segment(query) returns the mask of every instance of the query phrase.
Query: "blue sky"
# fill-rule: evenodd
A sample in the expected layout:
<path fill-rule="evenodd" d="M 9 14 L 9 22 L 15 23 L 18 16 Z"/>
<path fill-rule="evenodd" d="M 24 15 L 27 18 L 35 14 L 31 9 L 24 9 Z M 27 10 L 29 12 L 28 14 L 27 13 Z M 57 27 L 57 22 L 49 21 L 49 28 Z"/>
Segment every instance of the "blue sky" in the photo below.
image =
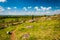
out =
<path fill-rule="evenodd" d="M 49 14 L 47 15 L 55 14 L 59 14 L 60 12 L 60 0 L 0 0 L 0 15 L 42 15 Z"/>

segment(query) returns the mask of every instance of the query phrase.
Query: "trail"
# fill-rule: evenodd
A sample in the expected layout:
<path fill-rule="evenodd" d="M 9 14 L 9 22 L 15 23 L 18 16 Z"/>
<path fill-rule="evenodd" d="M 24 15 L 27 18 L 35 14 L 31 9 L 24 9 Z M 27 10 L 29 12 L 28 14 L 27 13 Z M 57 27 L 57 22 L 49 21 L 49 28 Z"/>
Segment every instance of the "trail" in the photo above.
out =
<path fill-rule="evenodd" d="M 10 40 L 14 40 L 15 38 L 15 31 L 17 30 L 14 30 L 11 35 L 10 38 Z"/>
<path fill-rule="evenodd" d="M 16 30 L 20 27 L 17 25 L 15 30 L 13 30 L 11 36 L 10 35 L 10 40 L 17 40 L 16 35 Z"/>
<path fill-rule="evenodd" d="M 12 33 L 10 37 L 10 40 L 17 40 L 16 37 L 16 31 L 18 27 L 16 27 L 16 29 L 12 31 Z"/>

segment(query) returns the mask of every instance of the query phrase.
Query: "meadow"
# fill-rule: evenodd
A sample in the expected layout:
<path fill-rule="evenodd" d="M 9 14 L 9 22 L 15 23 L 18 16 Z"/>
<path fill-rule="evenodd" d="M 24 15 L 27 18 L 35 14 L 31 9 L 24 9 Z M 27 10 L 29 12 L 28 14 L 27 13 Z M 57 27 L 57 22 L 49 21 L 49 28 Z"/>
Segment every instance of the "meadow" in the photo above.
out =
<path fill-rule="evenodd" d="M 60 14 L 56 15 L 52 15 L 46 16 L 47 15 L 39 16 L 32 16 L 34 15 L 30 16 L 0 16 L 0 40 L 60 40 Z"/>

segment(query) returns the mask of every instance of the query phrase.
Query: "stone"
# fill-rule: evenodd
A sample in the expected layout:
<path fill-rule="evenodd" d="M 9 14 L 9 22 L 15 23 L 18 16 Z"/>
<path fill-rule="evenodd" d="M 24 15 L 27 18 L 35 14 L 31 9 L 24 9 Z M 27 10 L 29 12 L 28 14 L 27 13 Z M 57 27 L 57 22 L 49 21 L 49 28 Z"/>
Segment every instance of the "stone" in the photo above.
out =
<path fill-rule="evenodd" d="M 32 28 L 34 26 L 25 26 L 28 28 Z"/>
<path fill-rule="evenodd" d="M 34 20 L 30 20 L 27 22 L 34 22 Z"/>
<path fill-rule="evenodd" d="M 29 38 L 31 36 L 29 34 L 25 34 L 24 33 L 23 38 Z"/>
<path fill-rule="evenodd" d="M 51 18 L 47 18 L 47 20 L 51 20 Z"/>

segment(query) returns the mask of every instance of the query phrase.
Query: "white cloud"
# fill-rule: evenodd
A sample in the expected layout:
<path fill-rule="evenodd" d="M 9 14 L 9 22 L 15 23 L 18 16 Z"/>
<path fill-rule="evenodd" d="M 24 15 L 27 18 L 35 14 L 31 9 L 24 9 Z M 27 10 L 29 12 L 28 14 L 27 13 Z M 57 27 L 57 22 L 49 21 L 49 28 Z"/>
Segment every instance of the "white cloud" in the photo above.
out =
<path fill-rule="evenodd" d="M 27 11 L 27 8 L 25 7 L 23 7 L 23 10 Z"/>
<path fill-rule="evenodd" d="M 34 11 L 30 12 L 32 11 L 26 11 L 28 12 L 24 11 L 14 12 L 9 11 L 8 14 L 6 11 L 6 14 L 4 12 L 3 16 L 5 14 L 6 15 L 48 15 L 59 14 L 60 12 L 60 10 L 53 10 L 55 11 L 52 10 L 50 11 L 42 12 L 38 11 Z"/>
<path fill-rule="evenodd" d="M 52 10 L 51 11 L 52 7 L 45 7 L 41 6 L 40 9 L 41 7 L 41 13 L 46 14 L 50 14 Z"/>
<path fill-rule="evenodd" d="M 37 5 L 36 7 L 33 8 L 37 10 L 35 11 L 42 11 L 42 12 L 51 10 L 53 8 L 51 7 L 45 7 L 41 6 L 40 9 Z"/>
<path fill-rule="evenodd" d="M 48 11 L 53 7 L 44 7 L 42 6 L 40 7 L 42 11 Z"/>
<path fill-rule="evenodd" d="M 6 2 L 6 0 L 0 0 L 0 2 Z"/>
<path fill-rule="evenodd" d="M 58 10 L 55 10 L 51 13 L 56 14 L 60 14 L 60 9 L 56 9 Z"/>
<path fill-rule="evenodd" d="M 37 5 L 34 9 L 38 9 Z"/>
<path fill-rule="evenodd" d="M 14 7 L 15 10 L 17 7 Z"/>
<path fill-rule="evenodd" d="M 52 7 L 48 7 L 48 8 L 45 9 L 48 10 L 52 9 Z"/>
<path fill-rule="evenodd" d="M 0 8 L 0 12 L 3 12 L 5 10 L 1 5 Z"/>
<path fill-rule="evenodd" d="M 37 10 L 35 11 L 40 11 L 40 10 L 37 6 L 33 8 Z"/>
<path fill-rule="evenodd" d="M 47 15 L 48 14 L 48 15 L 52 15 L 52 14 L 59 14 L 60 13 L 60 9 L 57 10 L 54 10 L 55 11 L 51 10 L 52 9 L 52 7 L 43 7 L 42 5 L 40 8 L 38 6 L 34 7 L 34 10 L 36 10 L 36 11 L 27 11 L 30 10 L 30 8 L 32 9 L 32 7 L 23 7 L 23 10 L 25 10 L 25 11 L 19 11 L 19 12 L 18 11 L 15 12 L 15 11 L 12 12 L 12 11 L 9 11 L 11 8 L 10 7 L 7 7 L 8 10 L 7 10 L 7 12 L 4 13 L 4 12 L 3 12 L 4 14 L 1 13 L 3 15 L 5 14 L 5 15 L 45 15 L 45 14 Z M 5 9 L 3 7 L 0 6 L 0 11 L 4 11 Z M 13 7 L 13 8 L 17 8 L 17 7 Z M 7 12 L 8 12 L 8 13 Z"/>
<path fill-rule="evenodd" d="M 6 8 L 9 10 L 12 8 L 8 7 Z"/>
<path fill-rule="evenodd" d="M 60 9 L 56 9 L 58 10 L 53 10 L 44 12 L 43 15 L 45 12 L 46 16 L 48 14 L 49 15 L 60 14 Z"/>
<path fill-rule="evenodd" d="M 27 8 L 29 9 L 33 7 L 31 7 L 31 6 Z"/>
<path fill-rule="evenodd" d="M 45 11 L 47 8 L 42 6 L 41 7 L 40 6 L 41 10 Z"/>

